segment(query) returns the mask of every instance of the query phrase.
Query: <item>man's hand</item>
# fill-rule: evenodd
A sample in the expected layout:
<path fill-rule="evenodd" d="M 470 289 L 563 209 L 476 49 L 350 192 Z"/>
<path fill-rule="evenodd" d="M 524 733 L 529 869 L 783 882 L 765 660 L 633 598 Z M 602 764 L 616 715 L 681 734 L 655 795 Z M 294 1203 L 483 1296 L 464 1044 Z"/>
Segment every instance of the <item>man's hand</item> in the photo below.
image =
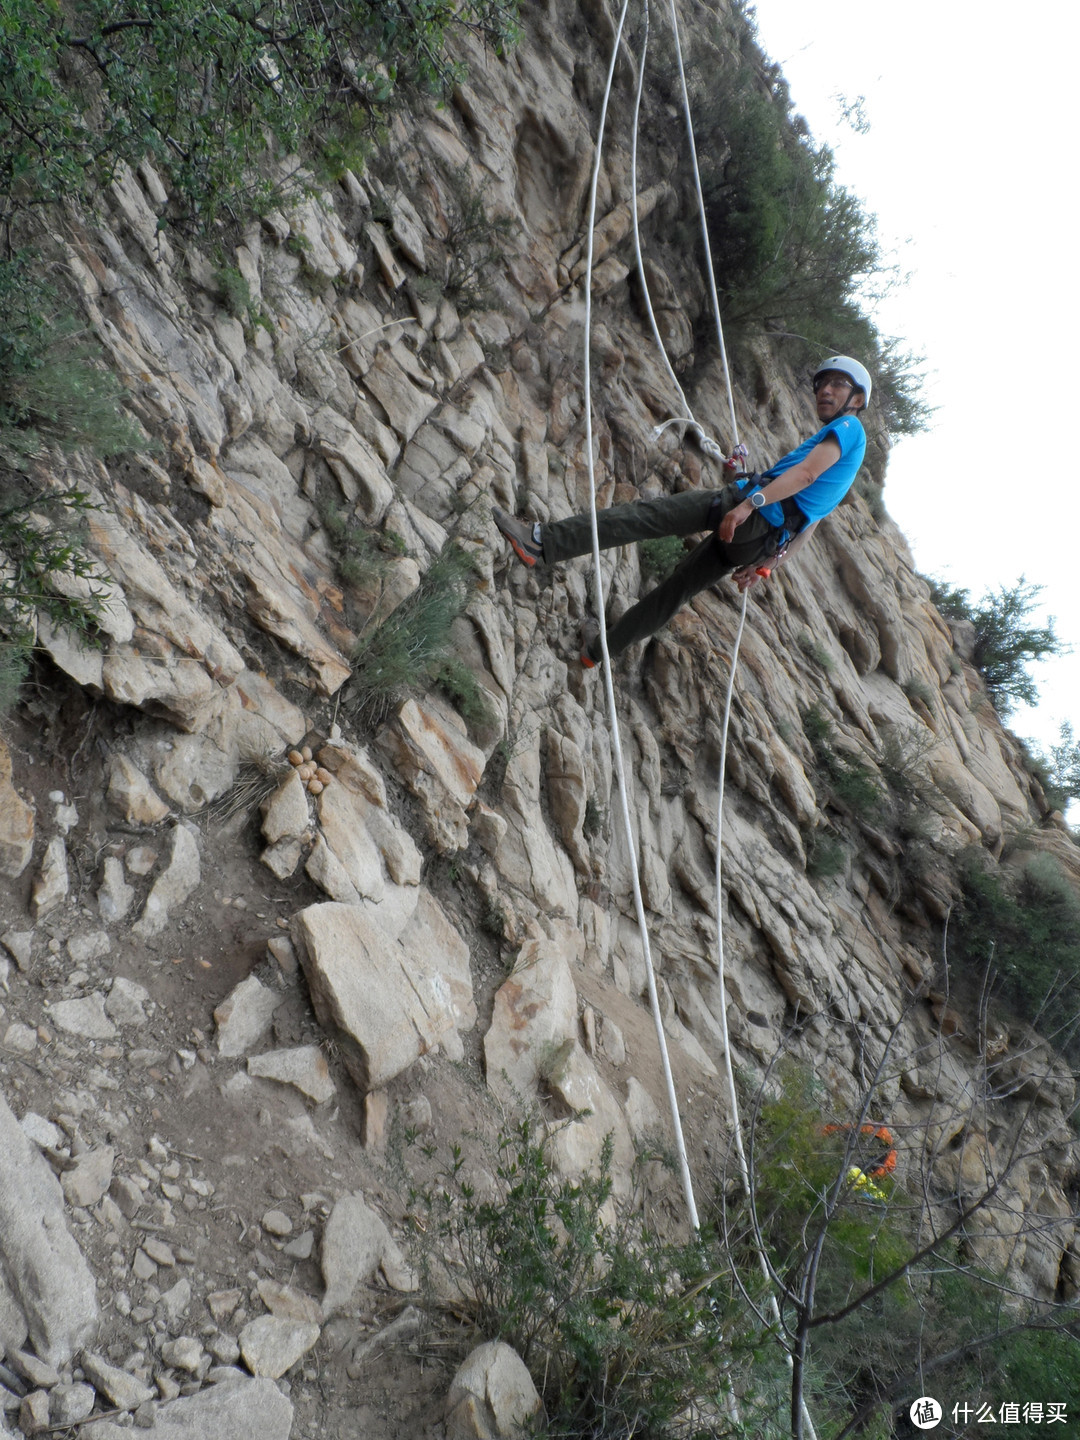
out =
<path fill-rule="evenodd" d="M 771 571 L 768 567 L 758 564 L 751 564 L 733 572 L 732 577 L 740 592 L 745 592 L 770 576 Z"/>
<path fill-rule="evenodd" d="M 744 500 L 726 513 L 717 529 L 717 536 L 722 543 L 731 543 L 734 537 L 736 529 L 753 514 L 753 507 L 749 500 Z"/>

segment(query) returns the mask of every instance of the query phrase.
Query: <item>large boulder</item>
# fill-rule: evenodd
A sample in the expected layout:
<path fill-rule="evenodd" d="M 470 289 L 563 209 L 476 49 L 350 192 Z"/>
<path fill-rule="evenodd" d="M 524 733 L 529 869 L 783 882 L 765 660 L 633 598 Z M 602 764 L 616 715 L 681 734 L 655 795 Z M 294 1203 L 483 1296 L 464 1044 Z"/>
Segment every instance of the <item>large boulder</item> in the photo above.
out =
<path fill-rule="evenodd" d="M 0 1097 L 0 1322 L 7 1330 L 0 1337 L 4 1345 L 20 1346 L 28 1333 L 38 1355 L 59 1369 L 68 1363 L 76 1351 L 95 1335 L 99 1313 L 94 1281 L 82 1254 L 66 1225 L 62 1188 L 33 1143 L 28 1139 L 6 1102 Z"/>
<path fill-rule="evenodd" d="M 491 1025 L 483 1041 L 488 1085 L 502 1102 L 512 1105 L 532 1099 L 543 1074 L 563 1045 L 576 1038 L 578 1026 L 576 991 L 570 965 L 580 958 L 580 937 L 566 924 L 557 929 L 556 938 L 533 938 L 523 945 L 513 972 L 496 993 Z"/>
<path fill-rule="evenodd" d="M 177 1399 L 159 1407 L 150 1427 L 136 1432 L 147 1440 L 249 1440 L 253 1435 L 262 1440 L 289 1440 L 292 1425 L 293 1407 L 274 1381 L 267 1377 L 210 1386 L 194 1395 Z M 133 1432 L 109 1420 L 101 1420 L 84 1427 L 81 1433 L 85 1440 L 129 1440 Z"/>
<path fill-rule="evenodd" d="M 379 908 L 335 903 L 312 905 L 294 916 L 293 933 L 319 1021 L 338 1039 L 351 1074 L 364 1091 L 381 1087 L 438 1044 L 455 1058 L 462 1054 L 459 1032 L 470 1029 L 476 1021 L 467 945 L 435 899 L 421 886 L 414 911 L 405 919 L 397 908 L 384 918 Z"/>
<path fill-rule="evenodd" d="M 514 1350 L 503 1342 L 493 1341 L 481 1345 L 471 1352 L 454 1376 L 447 1399 L 447 1432 L 451 1440 L 509 1440 L 533 1433 L 533 1423 L 542 1412 L 542 1403 L 526 1366 Z"/>

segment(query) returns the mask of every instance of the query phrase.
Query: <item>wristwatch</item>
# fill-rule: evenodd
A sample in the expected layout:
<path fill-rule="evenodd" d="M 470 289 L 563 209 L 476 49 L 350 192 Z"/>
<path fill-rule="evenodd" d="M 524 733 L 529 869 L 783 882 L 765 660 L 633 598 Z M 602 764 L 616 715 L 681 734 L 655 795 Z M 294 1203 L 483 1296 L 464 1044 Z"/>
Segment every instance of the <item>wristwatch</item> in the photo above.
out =
<path fill-rule="evenodd" d="M 759 489 L 751 493 L 750 497 L 750 502 L 754 509 L 759 510 L 767 503 L 763 490 Z"/>

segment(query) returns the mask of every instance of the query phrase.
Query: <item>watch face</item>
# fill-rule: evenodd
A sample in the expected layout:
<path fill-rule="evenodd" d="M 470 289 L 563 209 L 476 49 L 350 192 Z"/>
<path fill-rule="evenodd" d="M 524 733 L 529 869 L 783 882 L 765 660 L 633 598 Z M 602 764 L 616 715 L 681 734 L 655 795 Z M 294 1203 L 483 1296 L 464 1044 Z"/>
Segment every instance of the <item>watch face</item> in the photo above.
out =
<path fill-rule="evenodd" d="M 762 490 L 758 490 L 753 492 L 750 498 L 753 506 L 758 509 L 762 508 L 766 502 Z"/>

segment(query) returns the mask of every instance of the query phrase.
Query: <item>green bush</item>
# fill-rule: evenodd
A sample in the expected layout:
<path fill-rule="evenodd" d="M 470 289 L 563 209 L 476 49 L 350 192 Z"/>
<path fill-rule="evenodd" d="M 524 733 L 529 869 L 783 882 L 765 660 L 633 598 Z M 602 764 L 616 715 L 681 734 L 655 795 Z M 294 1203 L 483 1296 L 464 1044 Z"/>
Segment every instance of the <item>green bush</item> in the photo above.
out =
<path fill-rule="evenodd" d="M 807 864 L 806 869 L 809 877 L 819 879 L 830 878 L 843 872 L 847 865 L 849 854 L 848 847 L 838 839 L 822 835 L 817 831 L 813 831 L 806 844 Z"/>
<path fill-rule="evenodd" d="M 737 342 L 741 333 L 767 333 L 783 339 L 794 366 L 814 365 L 830 353 L 852 353 L 863 359 L 875 380 L 873 416 L 893 435 L 925 430 L 931 412 L 920 397 L 919 358 L 900 350 L 898 340 L 881 336 L 865 309 L 901 278 L 882 250 L 873 218 L 854 194 L 836 181 L 832 150 L 814 142 L 803 119 L 794 112 L 787 83 L 758 45 L 753 11 L 737 2 L 717 25 L 703 62 L 691 57 L 689 76 L 699 136 L 699 158 L 715 267 L 725 325 Z"/>
<path fill-rule="evenodd" d="M 1000 996 L 1021 1017 L 1058 1036 L 1057 1045 L 1075 1057 L 1080 1051 L 1075 1019 L 1080 1001 L 1080 892 L 1050 855 L 1034 855 L 1012 874 L 994 865 L 982 851 L 975 848 L 965 853 L 961 870 L 963 899 L 953 944 L 971 971 L 978 974 L 988 964 L 996 977 Z"/>
<path fill-rule="evenodd" d="M 53 287 L 31 272 L 29 257 L 20 253 L 0 261 L 0 712 L 12 706 L 29 663 L 35 614 L 44 615 L 53 625 L 71 628 L 85 641 L 93 642 L 104 588 L 98 567 L 82 546 L 84 523 L 93 505 L 89 493 L 73 485 L 52 490 L 30 474 L 31 465 L 51 449 L 71 453 L 83 447 L 105 456 L 139 446 L 140 433 L 121 407 L 122 388 L 101 364 L 99 353 Z"/>
<path fill-rule="evenodd" d="M 347 516 L 338 506 L 327 504 L 320 506 L 320 521 L 334 551 L 338 576 L 347 584 L 361 589 L 380 582 L 389 574 L 393 560 L 405 554 L 404 542 L 393 532 L 379 532 L 353 516 Z"/>
<path fill-rule="evenodd" d="M 1048 799 L 1056 808 L 1064 810 L 1070 800 L 1080 800 L 1080 741 L 1076 740 L 1072 722 L 1064 721 L 1060 728 L 1058 743 L 1050 748 L 1049 756 L 1036 751 L 1027 755 L 1028 764 L 1034 771 L 1042 783 Z"/>
<path fill-rule="evenodd" d="M 0 261 L 0 469 L 18 469 L 52 445 L 70 451 L 84 445 L 105 456 L 137 446 L 139 433 L 121 409 L 122 387 L 101 363 L 99 349 L 59 297 L 54 287 L 32 272 L 30 256 L 24 252 Z"/>
<path fill-rule="evenodd" d="M 801 651 L 827 673 L 831 673 L 834 667 L 831 653 L 808 631 L 804 630 L 799 633 L 796 644 Z"/>
<path fill-rule="evenodd" d="M 507 216 L 491 215 L 489 204 L 489 184 L 474 185 L 468 167 L 464 166 L 451 174 L 447 197 L 447 230 L 445 238 L 448 260 L 442 292 L 454 302 L 459 312 L 466 313 L 491 307 L 498 301 L 492 282 L 494 273 L 506 260 L 506 245 L 514 233 L 514 222 Z"/>
<path fill-rule="evenodd" d="M 928 1199 L 915 1185 L 909 1195 L 888 1176 L 874 1178 L 875 1194 L 852 1180 L 850 1166 L 866 1171 L 882 1143 L 857 1131 L 872 1119 L 833 1113 L 826 1090 L 807 1068 L 782 1060 L 754 1116 L 749 1146 L 756 1226 L 773 1266 L 791 1293 L 811 1302 L 809 1402 L 819 1433 L 888 1436 L 908 1433 L 905 1416 L 910 1400 L 920 1394 L 976 1394 L 988 1385 L 1001 1394 L 1004 1375 L 1018 1383 L 1017 1398 L 1073 1394 L 1080 1374 L 1080 1347 L 1067 1329 L 1041 1331 L 1040 1326 L 1073 1326 L 1080 1317 L 1074 1304 L 1049 1306 L 1024 1301 L 1017 1291 L 1003 1308 L 1001 1277 L 981 1272 L 964 1253 L 964 1243 L 927 1216 Z M 748 1241 L 753 1225 L 748 1209 L 729 1196 L 727 1219 L 740 1271 L 752 1274 L 758 1262 Z M 927 1135 L 909 1133 L 906 1145 L 899 1135 L 902 1157 L 914 1160 Z M 791 1334 L 799 1303 L 789 1302 L 784 1314 Z M 1047 1390 L 1035 1390 L 1030 1383 L 1034 1375 L 1046 1380 Z M 844 1128 L 825 1133 L 831 1123 Z"/>
<path fill-rule="evenodd" d="M 638 550 L 642 574 L 657 583 L 661 583 L 669 577 L 684 558 L 686 553 L 682 538 L 675 536 L 638 541 Z"/>
<path fill-rule="evenodd" d="M 358 128 L 372 131 L 396 88 L 413 85 L 442 94 L 458 75 L 444 50 L 448 33 L 459 27 L 479 32 L 499 50 L 517 36 L 515 0 L 423 0 L 236 0 L 224 8 L 189 0 L 87 0 L 67 9 L 37 0 L 0 0 L 0 222 L 25 206 L 88 196 L 124 162 L 136 164 L 147 155 L 171 181 L 175 216 L 198 228 L 275 200 L 274 188 L 256 169 L 269 144 L 289 154 L 319 130 L 352 138 Z"/>
<path fill-rule="evenodd" d="M 435 682 L 451 701 L 467 724 L 474 729 L 492 724 L 494 713 L 486 691 L 466 665 L 456 657 L 450 656 L 438 669 L 435 675 Z"/>
<path fill-rule="evenodd" d="M 968 589 L 952 587 L 941 581 L 929 579 L 932 600 L 940 611 L 951 618 L 970 620 L 975 630 L 973 661 L 985 680 L 989 696 L 1000 715 L 1006 718 L 1018 703 L 1034 705 L 1038 698 L 1036 686 L 1026 667 L 1034 661 L 1062 654 L 1067 648 L 1055 633 L 1053 616 L 1045 626 L 1030 624 L 1027 618 L 1035 607 L 1043 587 L 1028 582 L 1022 574 L 1013 585 L 986 591 L 980 604 L 973 604 Z"/>
<path fill-rule="evenodd" d="M 830 798 L 858 818 L 870 818 L 878 808 L 882 799 L 881 790 L 870 768 L 857 758 L 836 749 L 831 742 L 833 726 L 820 709 L 812 707 L 802 714 L 803 728 L 813 750 L 818 769 L 825 782 Z"/>
<path fill-rule="evenodd" d="M 509 1342 L 525 1360 L 541 1393 L 548 1417 L 544 1434 L 566 1440 L 672 1439 L 731 1433 L 723 1422 L 723 1400 L 731 1382 L 731 1343 L 723 1333 L 731 1317 L 729 1292 L 719 1279 L 727 1270 L 716 1242 L 705 1238 L 684 1245 L 664 1243 L 632 1206 L 613 1204 L 610 1139 L 605 1145 L 597 1175 L 570 1181 L 553 1173 L 544 1138 L 527 1121 L 499 1138 L 495 1192 L 481 1200 L 466 1181 L 462 1153 L 455 1147 L 450 1168 L 412 1194 L 413 1212 L 427 1241 L 420 1257 L 426 1275 L 440 1253 L 454 1256 L 461 1271 L 454 1308 L 482 1337 Z"/>
<path fill-rule="evenodd" d="M 399 693 L 428 688 L 442 676 L 453 676 L 450 642 L 452 623 L 463 614 L 478 584 L 478 575 L 472 558 L 454 542 L 449 542 L 422 578 L 419 586 L 377 628 L 360 640 L 353 653 L 353 674 L 349 684 L 349 701 L 356 711 L 373 721 L 381 717 Z"/>

